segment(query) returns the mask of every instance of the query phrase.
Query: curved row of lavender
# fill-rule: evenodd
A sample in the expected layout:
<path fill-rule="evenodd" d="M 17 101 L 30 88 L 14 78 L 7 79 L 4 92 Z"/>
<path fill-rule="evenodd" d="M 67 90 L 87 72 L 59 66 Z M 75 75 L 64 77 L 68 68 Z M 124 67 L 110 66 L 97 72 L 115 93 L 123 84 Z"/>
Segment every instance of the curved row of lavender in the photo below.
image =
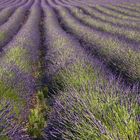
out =
<path fill-rule="evenodd" d="M 72 5 L 70 6 L 75 6 L 86 7 L 84 6 L 89 7 L 93 7 L 93 9 L 97 9 L 100 13 L 101 11 L 101 14 L 105 14 L 104 13 L 108 15 L 106 16 L 110 16 L 113 17 L 111 16 L 115 17 L 114 16 L 118 18 L 125 19 L 129 19 L 130 21 L 133 20 L 139 21 L 139 19 L 131 16 L 131 17 L 126 14 L 122 13 L 121 14 L 117 12 L 110 9 L 108 9 L 104 7 L 105 5 L 101 3 L 102 4 L 96 4 L 98 5 L 94 4 L 86 5 L 89 3 L 85 4 L 87 3 L 83 4 L 81 3 L 77 3 L 74 1 L 68 2 L 64 0 L 65 1 L 62 0 L 58 0 L 63 2 L 61 2 L 62 4 L 61 5 L 67 6 Z M 120 5 L 132 6 L 130 5 L 135 6 L 135 9 L 140 7 L 137 7 L 138 5 L 139 4 L 129 3 L 128 4 L 126 3 L 122 4 L 117 4 Z M 109 4 L 106 5 L 109 6 Z"/>
<path fill-rule="evenodd" d="M 45 70 L 46 72 L 47 83 L 49 84 L 49 81 L 51 85 L 52 84 L 53 78 L 56 75 L 63 69 L 70 65 L 72 65 L 78 61 L 80 61 L 80 63 L 89 63 L 88 61 L 90 61 L 90 65 L 91 65 L 97 69 L 99 68 L 100 70 L 101 64 L 103 68 L 103 64 L 98 61 L 94 58 L 95 63 L 94 61 L 93 63 L 93 59 L 85 53 L 84 48 L 83 50 L 80 46 L 80 43 L 75 39 L 66 33 L 59 24 L 57 20 L 58 20 L 57 17 L 53 11 L 50 7 L 44 4 L 45 3 L 43 0 L 42 5 L 45 15 L 44 21 L 45 20 L 44 26 L 45 30 L 45 43 L 44 43 L 47 50 L 45 59 L 47 65 Z M 109 79 L 109 77 L 106 76 L 103 78 L 108 79 Z M 100 73 L 100 75 L 104 75 L 104 73 Z M 110 78 L 110 80 L 114 79 L 112 78 Z"/>
<path fill-rule="evenodd" d="M 123 31 L 119 31 L 121 30 L 121 28 L 122 28 L 124 32 L 124 28 L 126 30 L 138 31 L 140 30 L 139 25 L 140 24 L 132 20 L 132 17 L 127 17 L 129 18 L 129 22 L 127 19 L 120 19 L 115 17 L 111 17 L 111 15 L 112 11 L 109 11 L 110 15 L 107 15 L 103 9 L 103 11 L 100 9 L 98 8 L 103 8 L 103 7 L 99 5 L 90 7 L 89 6 L 81 5 L 80 4 L 75 7 L 78 7 L 81 11 L 81 13 L 85 13 L 84 14 L 89 16 L 94 19 L 92 20 L 97 20 L 96 22 L 98 25 L 98 22 L 101 23 L 105 24 L 105 25 L 100 27 L 103 28 L 107 24 L 108 27 L 109 25 L 109 29 L 113 29 L 113 27 L 117 27 L 119 33 Z M 60 0 L 57 0 L 56 3 L 66 7 L 70 7 L 70 4 L 69 6 L 67 2 L 66 4 L 66 0 L 65 3 L 60 2 Z M 129 5 L 122 5 L 127 7 Z M 107 29 L 107 27 L 104 28 Z M 119 15 L 118 13 L 117 15 Z M 120 28 L 118 28 L 119 26 Z"/>
<path fill-rule="evenodd" d="M 128 43 L 129 44 L 125 43 L 125 44 L 117 39 L 110 36 L 110 39 L 108 39 L 108 35 L 107 37 L 105 37 L 103 44 L 104 47 L 105 45 L 104 43 L 106 42 L 106 45 L 108 44 L 109 46 L 110 47 L 112 46 L 112 50 L 113 49 L 113 45 L 115 45 L 115 44 L 121 48 L 118 49 L 124 49 L 122 48 L 120 47 L 124 47 L 124 48 L 126 51 L 129 47 L 129 51 L 132 52 L 133 52 L 133 48 L 131 51 L 131 46 L 133 47 L 132 45 Z M 89 53 L 90 52 L 91 53 L 90 47 L 92 47 L 92 46 L 91 44 L 87 45 L 89 44 L 83 44 L 83 45 L 87 51 L 89 47 Z M 138 62 L 139 64 L 139 53 L 138 51 L 137 53 L 134 48 L 134 54 L 136 52 L 137 54 L 137 58 L 134 60 L 137 60 L 133 63 L 137 63 Z M 80 41 L 83 40 L 82 38 L 84 38 L 85 41 L 86 39 L 86 37 L 85 39 L 83 34 L 84 33 L 81 33 L 81 36 Z M 70 23 L 66 24 L 66 26 L 69 25 L 71 25 L 67 27 L 72 27 L 70 26 L 74 25 L 69 22 Z M 56 6 L 52 1 L 48 1 L 53 5 Z M 95 30 L 94 29 L 93 32 L 94 34 L 94 30 L 95 31 L 97 35 L 98 32 Z M 70 18 L 66 17 L 68 18 L 62 18 L 65 19 L 72 19 L 69 17 Z M 100 38 L 105 36 L 100 34 L 98 35 L 102 36 Z M 137 49 L 140 47 L 136 46 L 136 50 L 139 50 Z M 85 30 L 83 32 L 87 32 L 86 31 L 87 27 L 86 29 L 85 27 Z M 137 68 L 138 72 L 139 71 L 139 67 L 138 69 L 139 65 Z M 89 34 L 91 30 L 88 29 Z M 126 62 L 128 61 L 127 59 L 129 56 L 126 58 Z M 78 25 L 77 28 L 75 31 L 77 30 L 78 32 Z M 90 37 L 91 39 L 91 40 L 95 38 Z M 60 21 L 61 22 L 60 25 L 61 23 L 63 28 L 63 25 L 61 21 Z M 65 30 L 66 31 L 68 31 L 66 27 Z M 131 55 L 134 57 L 134 56 L 136 57 L 135 55 Z M 123 58 L 122 61 L 125 61 Z M 139 82 L 139 79 L 136 81 Z M 64 14 L 64 12 L 62 9 L 61 12 L 62 10 Z M 108 41 L 110 44 L 107 43 Z M 122 57 L 124 58 L 127 56 Z M 75 23 L 78 21 L 74 20 L 76 21 Z M 79 26 L 81 26 L 80 23 Z M 118 50 L 120 51 L 119 53 L 122 51 Z M 98 54 L 94 55 L 96 56 Z M 113 44 L 110 43 L 112 42 Z M 107 48 L 110 49 L 111 49 L 111 48 Z M 98 52 L 94 52 L 96 53 Z M 106 61 L 105 59 L 104 61 Z M 121 65 L 123 65 L 122 63 Z M 104 60 L 104 57 L 103 58 Z M 106 62 L 105 63 L 106 65 Z M 126 70 L 127 72 L 127 69 Z"/>
<path fill-rule="evenodd" d="M 101 32 L 93 28 L 88 27 L 85 25 L 81 24 L 81 21 L 74 17 L 66 8 L 62 7 L 58 7 L 59 10 L 58 11 L 61 22 L 66 30 L 66 31 L 70 32 L 81 41 L 85 44 L 84 46 L 88 49 L 97 57 L 109 66 L 114 72 L 119 73 L 121 72 L 122 76 L 124 77 L 129 81 L 133 83 L 138 83 L 139 85 L 140 77 L 140 68 L 139 70 L 140 62 L 140 57 L 139 52 L 135 51 L 134 51 L 130 48 L 129 50 L 126 43 L 125 45 L 124 42 L 120 42 L 117 38 L 112 38 L 112 36 L 107 36 L 105 35 Z M 131 58 L 130 56 L 131 54 Z"/>
<path fill-rule="evenodd" d="M 131 134 L 122 128 L 130 127 L 130 123 L 126 118 L 120 115 L 121 121 L 119 122 L 117 115 L 119 112 L 114 108 L 125 108 L 124 111 L 129 117 L 128 118 L 132 115 L 136 119 L 133 123 L 134 126 L 138 121 L 138 114 L 137 110 L 133 115 L 128 113 L 130 108 L 134 111 L 133 105 L 138 107 L 137 101 L 139 98 L 138 94 L 139 90 L 135 91 L 128 89 L 127 91 L 119 90 L 116 86 L 118 82 L 114 81 L 114 86 L 113 86 L 101 76 L 101 74 L 97 68 L 89 67 L 85 52 L 83 57 L 81 57 L 82 50 L 77 53 L 77 50 L 71 53 L 71 49 L 81 45 L 74 45 L 69 48 L 69 41 L 67 41 L 65 50 L 65 41 L 66 37 L 69 38 L 69 35 L 65 33 L 65 32 L 59 24 L 63 24 L 57 21 L 57 14 L 55 15 L 52 9 L 48 6 L 44 6 L 43 8 L 45 12 L 45 16 L 46 38 L 47 36 L 46 43 L 48 53 L 46 57 L 48 66 L 46 72 L 49 76 L 52 75 L 50 81 L 53 82 L 48 84 L 51 88 L 49 95 L 53 96 L 52 91 L 57 94 L 54 98 L 53 104 L 52 111 L 49 118 L 48 126 L 45 130 L 45 139 L 59 140 L 66 139 L 130 139 L 139 139 L 138 131 L 139 131 L 138 125 L 130 130 Z M 59 9 L 56 13 L 61 12 L 65 15 L 65 10 L 57 6 L 50 0 L 47 2 L 52 6 Z M 131 97 L 131 107 L 125 106 L 129 101 Z M 76 22 L 71 23 L 71 21 L 67 26 L 72 26 Z M 72 18 L 64 17 L 62 19 L 68 20 Z M 66 62 L 71 58 L 72 62 L 70 63 Z M 71 44 L 79 40 L 73 40 Z M 120 122 L 124 122 L 127 120 L 127 123 L 123 124 Z M 112 118 L 114 122 L 108 121 Z M 109 101 L 111 105 L 107 105 Z M 76 64 L 77 59 L 79 63 Z M 43 2 L 42 5 L 46 5 Z M 88 72 L 88 75 L 84 74 Z M 111 131 L 117 131 L 115 133 Z M 131 95 L 133 92 L 134 96 Z M 86 72 L 84 71 L 86 67 Z M 69 50 L 69 53 L 66 51 Z M 76 61 L 72 61 L 75 59 Z M 103 106 L 107 106 L 104 108 Z"/>
<path fill-rule="evenodd" d="M 88 6 L 93 5 L 101 5 L 116 4 L 121 4 L 126 3 L 139 4 L 139 0 L 122 0 L 124 1 L 120 0 L 97 0 L 99 1 L 93 0 L 87 0 L 89 1 L 83 0 L 73 0 L 75 1 L 71 0 L 59 0 L 69 5 L 70 4 L 78 5 L 76 4 L 80 5 L 84 4 L 85 5 L 90 5 Z"/>
<path fill-rule="evenodd" d="M 108 23 L 112 25 L 114 28 L 114 26 L 123 28 L 127 30 L 132 30 L 136 31 L 135 30 L 139 31 L 140 29 L 138 23 L 132 20 L 128 21 L 129 20 L 119 19 L 115 17 L 112 17 L 108 15 L 102 11 L 99 11 L 98 7 L 96 6 L 95 8 L 89 7 L 85 8 L 83 7 L 79 7 L 83 12 L 84 13 L 99 21 L 106 23 Z"/>
<path fill-rule="evenodd" d="M 1 32 L 0 35 L 0 47 L 2 50 L 3 46 L 5 46 L 20 29 L 24 23 L 25 23 L 28 18 L 29 12 L 29 10 L 33 2 L 33 0 L 28 1 L 25 5 L 20 6 L 22 7 L 17 8 L 13 15 L 10 17 L 8 21 L 1 26 L 0 27 Z"/>
<path fill-rule="evenodd" d="M 8 2 L 7 5 L 1 6 L 0 10 L 1 12 L 4 8 L 9 6 L 10 8 L 11 3 Z M 13 2 L 15 2 L 14 0 Z M 8 5 L 8 3 L 9 3 L 9 4 Z"/>
<path fill-rule="evenodd" d="M 102 6 L 96 6 L 96 8 L 97 10 L 106 14 L 112 17 L 115 17 L 121 19 L 126 19 L 128 22 L 128 20 L 132 21 L 132 20 L 136 22 L 136 21 L 139 22 L 139 19 L 135 17 L 127 15 L 127 14 L 122 13 L 118 13 L 118 12 L 113 10 L 112 8 L 112 10 L 104 7 Z"/>
<path fill-rule="evenodd" d="M 139 18 L 140 17 L 138 12 L 136 11 L 132 11 L 131 9 L 131 11 L 127 9 L 122 8 L 118 6 L 117 7 L 112 5 L 108 5 L 110 6 L 104 6 L 108 9 L 110 9 L 117 12 L 117 13 L 121 13 L 125 15 L 132 16 L 132 17 Z"/>
<path fill-rule="evenodd" d="M 0 5 L 2 5 L 10 1 L 7 0 L 6 2 L 6 0 L 4 1 L 1 0 L 0 3 Z M 11 1 L 12 3 L 12 0 Z"/>
<path fill-rule="evenodd" d="M 106 8 L 100 5 L 94 6 L 93 4 L 91 8 L 91 6 L 79 5 L 81 4 L 77 5 L 79 4 L 76 5 L 75 3 L 74 8 L 75 6 L 81 8 L 82 11 L 84 9 L 83 13 L 87 14 L 88 15 L 92 15 L 93 18 L 96 18 L 96 20 L 106 22 L 109 20 L 107 19 L 111 19 L 108 21 L 110 21 L 109 23 L 113 22 L 115 26 L 116 24 L 118 25 L 116 22 L 117 21 L 119 21 L 119 25 L 120 23 L 123 25 L 125 21 L 126 25 L 125 27 L 127 28 L 127 26 L 130 26 L 128 29 L 132 26 L 134 25 L 134 27 L 138 27 L 139 26 L 137 22 L 136 24 L 136 22 L 132 20 L 134 18 L 132 17 L 127 16 L 128 19 L 129 17 L 129 22 L 127 19 L 126 21 L 121 19 L 118 19 L 118 16 L 117 18 L 115 17 L 109 17 L 112 15 L 112 11 L 111 10 L 107 13 L 109 14 L 110 12 L 110 15 L 105 15 L 108 14 L 104 12 L 106 11 L 100 9 L 103 8 L 106 10 Z M 63 6 L 67 6 L 65 7 L 69 6 L 67 2 L 67 4 L 61 3 L 58 1 L 55 2 Z M 128 5 L 122 5 L 120 6 L 126 7 L 130 6 Z M 117 16 L 119 15 L 118 13 Z M 133 8 L 132 6 L 131 8 Z M 121 14 L 120 16 L 122 16 Z M 138 18 L 137 20 L 139 20 Z"/>
<path fill-rule="evenodd" d="M 127 47 L 129 50 L 129 48 L 135 51 L 140 51 L 140 47 L 139 44 L 140 42 L 139 37 L 140 39 L 139 31 L 128 28 L 118 27 L 115 25 L 114 26 L 111 24 L 103 22 L 97 19 L 92 18 L 90 15 L 86 15 L 85 13 L 82 13 L 82 10 L 78 8 L 72 7 L 73 8 L 68 8 L 70 11 L 76 18 L 77 19 L 82 23 L 97 31 L 102 33 L 103 31 L 103 35 L 116 40 L 119 43 L 117 44 L 121 44 L 122 41 L 124 43 L 124 47 Z"/>
<path fill-rule="evenodd" d="M 40 43 L 39 28 L 40 16 L 40 12 L 39 1 L 35 0 L 32 6 L 32 2 L 26 4 L 26 6 L 30 7 L 31 5 L 30 11 L 30 15 L 26 22 L 18 33 L 10 43 L 4 47 L 4 50 L 1 55 L 1 62 L 0 67 L 1 65 L 0 72 L 1 70 L 0 78 L 2 82 L 0 84 L 4 89 L 9 88 L 9 90 L 3 94 L 1 93 L 1 97 L 2 99 L 3 95 L 6 100 L 10 100 L 10 103 L 14 102 L 13 107 L 14 105 L 14 110 L 7 114 L 3 114 L 4 116 L 1 121 L 2 123 L 3 121 L 0 131 L 0 136 L 4 134 L 4 133 L 8 133 L 9 138 L 12 139 L 16 140 L 23 139 L 28 139 L 28 135 L 22 130 L 24 125 L 24 123 L 22 127 L 22 122 L 26 122 L 29 111 L 31 104 L 31 99 L 33 98 L 34 94 L 36 91 L 36 76 L 39 52 L 38 49 Z M 16 116 L 13 120 L 17 121 L 15 127 L 11 127 L 12 124 L 6 124 L 7 126 L 6 128 L 4 127 L 5 123 L 4 124 L 5 120 L 10 122 L 10 115 L 13 116 L 13 113 L 17 115 Z M 1 109 L 3 107 L 1 106 L 0 106 Z M 8 116 L 9 116 L 9 120 L 8 121 Z M 12 109 L 12 104 L 11 107 Z"/>
<path fill-rule="evenodd" d="M 17 0 L 11 0 L 9 1 L 5 1 L 4 3 L 4 0 L 1 4 L 1 6 L 6 6 L 7 3 L 7 5 L 12 3 L 13 2 L 17 2 Z"/>
<path fill-rule="evenodd" d="M 19 2 L 23 2 L 19 0 L 11 0 L 13 1 L 9 1 L 5 3 L 0 5 L 0 9 L 1 8 L 9 7 L 10 5 L 10 7 L 15 5 L 16 4 L 21 3 Z"/>
<path fill-rule="evenodd" d="M 0 26 L 5 23 L 10 19 L 8 18 L 12 18 L 11 17 L 14 13 L 17 8 L 23 5 L 28 1 L 26 0 L 22 1 L 22 2 L 10 7 L 7 7 L 0 12 Z"/>

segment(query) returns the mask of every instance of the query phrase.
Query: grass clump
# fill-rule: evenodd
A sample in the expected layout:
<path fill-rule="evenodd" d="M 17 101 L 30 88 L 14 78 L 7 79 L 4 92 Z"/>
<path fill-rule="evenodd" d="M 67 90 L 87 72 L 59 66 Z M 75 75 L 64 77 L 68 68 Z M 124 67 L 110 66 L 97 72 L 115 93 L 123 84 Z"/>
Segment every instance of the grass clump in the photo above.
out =
<path fill-rule="evenodd" d="M 30 135 L 31 136 L 34 138 L 36 138 L 41 139 L 43 135 L 43 130 L 46 125 L 45 113 L 47 109 L 45 102 L 44 96 L 42 91 L 41 93 L 40 91 L 39 91 L 36 98 L 36 103 L 34 108 L 30 110 L 30 112 L 27 128 L 28 132 Z"/>
<path fill-rule="evenodd" d="M 3 99 L 4 99 L 8 101 L 9 100 L 13 102 L 14 102 L 13 107 L 13 109 L 14 107 L 13 112 L 15 112 L 18 116 L 20 112 L 20 109 L 18 105 L 16 104 L 22 104 L 23 107 L 25 104 L 24 100 L 20 98 L 18 94 L 15 89 L 14 89 L 11 87 L 10 87 L 2 82 L 0 82 L 0 98 Z"/>
<path fill-rule="evenodd" d="M 3 140 L 10 140 L 8 136 L 1 136 L 0 139 Z"/>
<path fill-rule="evenodd" d="M 77 87 L 75 88 L 80 89 L 82 84 L 83 85 L 88 86 L 88 82 L 91 78 L 92 79 L 92 83 L 93 85 L 97 77 L 95 74 L 95 72 L 93 68 L 90 64 L 85 62 L 85 64 L 78 61 L 76 61 L 78 62 L 74 64 L 69 66 L 70 67 L 65 68 L 58 73 L 54 78 L 53 81 L 53 85 L 51 86 L 55 89 L 52 90 L 63 90 L 68 87 Z"/>
<path fill-rule="evenodd" d="M 20 47 L 13 47 L 15 48 L 11 48 L 6 54 L 6 61 L 7 63 L 11 63 L 15 64 L 21 69 L 23 69 L 28 72 L 29 69 L 30 71 L 30 64 L 31 64 L 29 60 L 30 60 L 29 56 L 28 55 L 29 53 L 27 49 Z"/>
<path fill-rule="evenodd" d="M 0 41 L 3 41 L 6 37 L 5 33 L 1 32 L 0 35 Z"/>

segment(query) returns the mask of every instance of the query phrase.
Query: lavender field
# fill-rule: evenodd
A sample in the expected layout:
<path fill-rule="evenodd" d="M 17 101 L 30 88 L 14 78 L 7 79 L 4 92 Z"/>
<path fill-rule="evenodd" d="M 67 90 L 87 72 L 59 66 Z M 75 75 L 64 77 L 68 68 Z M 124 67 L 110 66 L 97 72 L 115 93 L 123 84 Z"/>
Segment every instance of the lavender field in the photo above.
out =
<path fill-rule="evenodd" d="M 0 140 L 140 140 L 140 0 L 0 0 Z"/>

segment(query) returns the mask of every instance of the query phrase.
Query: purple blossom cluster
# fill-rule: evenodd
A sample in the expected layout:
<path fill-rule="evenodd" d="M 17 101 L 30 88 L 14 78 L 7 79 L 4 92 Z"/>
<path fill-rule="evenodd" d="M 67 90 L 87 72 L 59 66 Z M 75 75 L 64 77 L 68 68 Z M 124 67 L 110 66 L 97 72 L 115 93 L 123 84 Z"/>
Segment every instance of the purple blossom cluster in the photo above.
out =
<path fill-rule="evenodd" d="M 12 102 L 4 99 L 1 99 L 0 102 L 0 137 L 3 136 L 7 135 L 13 131 L 15 130 L 13 129 L 17 127 L 17 124 L 14 122 L 17 120 L 17 116 L 16 115 L 13 111 L 13 107 Z"/>

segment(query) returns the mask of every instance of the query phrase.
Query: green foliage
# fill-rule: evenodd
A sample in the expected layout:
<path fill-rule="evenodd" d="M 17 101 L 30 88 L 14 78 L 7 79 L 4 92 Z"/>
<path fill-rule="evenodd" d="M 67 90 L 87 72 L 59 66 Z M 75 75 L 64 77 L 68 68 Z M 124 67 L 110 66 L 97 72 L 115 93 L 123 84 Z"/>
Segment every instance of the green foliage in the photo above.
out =
<path fill-rule="evenodd" d="M 42 92 L 44 91 L 38 91 L 37 96 L 37 101 L 38 99 L 37 103 L 38 101 L 38 107 L 40 107 L 40 111 L 44 113 L 44 111 L 48 110 L 47 109 L 47 106 L 46 105 L 44 93 L 46 91 Z M 43 90 L 47 90 L 47 86 L 46 88 Z"/>
<path fill-rule="evenodd" d="M 92 79 L 92 83 L 91 83 L 92 85 L 95 81 L 97 77 L 96 76 L 93 68 L 89 63 L 82 65 L 83 64 L 79 62 L 77 63 L 76 63 L 72 65 L 67 68 L 62 70 L 54 79 L 55 83 L 54 85 L 56 89 L 63 90 L 64 88 L 65 86 L 65 88 L 70 87 L 77 87 L 75 88 L 79 89 L 84 85 L 88 87 L 89 80 Z"/>
<path fill-rule="evenodd" d="M 29 122 L 27 126 L 28 132 L 33 138 L 42 138 L 43 131 L 43 127 L 44 128 L 46 124 L 45 113 L 47 108 L 45 102 L 44 96 L 42 92 L 39 91 L 37 95 L 37 103 L 35 107 L 36 108 L 31 109 L 31 111 L 29 117 Z"/>
<path fill-rule="evenodd" d="M 0 140 L 9 140 L 11 139 L 7 136 L 0 136 Z"/>
<path fill-rule="evenodd" d="M 11 99 L 18 100 L 18 98 L 14 90 L 11 88 L 7 86 L 2 82 L 0 80 L 0 98 L 2 98 L 2 97 Z"/>
<path fill-rule="evenodd" d="M 24 70 L 28 72 L 30 69 L 30 60 L 28 56 L 28 52 L 25 48 L 19 47 L 14 47 L 12 48 L 7 52 L 6 57 L 6 62 L 9 63 L 9 62 L 17 65 L 19 68 Z"/>
<path fill-rule="evenodd" d="M 48 95 L 49 90 L 47 86 L 45 86 L 42 91 L 45 99 L 46 97 L 47 99 Z"/>
<path fill-rule="evenodd" d="M 6 37 L 5 33 L 1 32 L 0 33 L 0 41 L 3 41 Z"/>
<path fill-rule="evenodd" d="M 41 112 L 40 114 L 40 109 L 36 108 L 34 109 L 33 110 L 32 108 L 31 113 L 29 117 L 29 121 L 28 130 L 29 134 L 35 138 L 40 138 L 42 135 L 42 129 L 44 128 L 45 122 L 44 116 L 43 116 Z"/>
<path fill-rule="evenodd" d="M 18 115 L 19 113 L 19 109 L 17 105 L 18 104 L 20 104 L 24 106 L 25 102 L 22 100 L 14 89 L 10 87 L 5 85 L 4 83 L 0 81 L 0 98 L 2 98 L 13 101 L 15 102 L 14 106 L 14 110 Z"/>

